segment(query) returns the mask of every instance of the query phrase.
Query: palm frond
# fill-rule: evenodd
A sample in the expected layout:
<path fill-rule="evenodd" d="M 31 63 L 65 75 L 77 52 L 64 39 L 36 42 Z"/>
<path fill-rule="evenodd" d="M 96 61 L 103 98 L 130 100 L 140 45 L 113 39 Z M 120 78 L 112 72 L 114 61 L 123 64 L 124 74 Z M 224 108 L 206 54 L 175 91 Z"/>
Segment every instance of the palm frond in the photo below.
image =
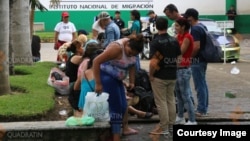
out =
<path fill-rule="evenodd" d="M 41 11 L 48 11 L 48 9 L 43 5 L 42 4 L 39 0 L 30 0 L 30 3 L 31 9 L 35 9 L 36 8 L 40 10 Z"/>

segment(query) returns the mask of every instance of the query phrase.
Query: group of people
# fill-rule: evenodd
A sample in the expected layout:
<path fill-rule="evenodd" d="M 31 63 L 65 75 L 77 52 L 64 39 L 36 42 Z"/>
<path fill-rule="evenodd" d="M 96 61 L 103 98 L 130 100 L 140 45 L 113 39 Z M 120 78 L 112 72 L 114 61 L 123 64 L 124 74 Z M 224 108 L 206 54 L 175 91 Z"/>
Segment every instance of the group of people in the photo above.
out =
<path fill-rule="evenodd" d="M 121 37 L 121 31 L 117 24 L 112 19 L 108 12 L 101 12 L 98 16 L 97 22 L 93 24 L 93 30 L 97 30 L 97 35 L 94 31 L 92 39 L 87 39 L 87 33 L 82 31 L 78 33 L 78 38 L 76 35 L 76 30 L 73 24 L 68 20 L 70 15 L 66 12 L 62 12 L 62 21 L 56 25 L 55 32 L 55 40 L 56 41 L 54 48 L 58 50 L 58 61 L 62 59 L 66 64 L 65 74 L 69 77 L 71 92 L 69 96 L 69 101 L 74 110 L 74 116 L 67 118 L 67 123 L 82 125 L 86 124 L 86 121 L 92 120 L 84 114 L 85 95 L 90 91 L 94 91 L 99 94 L 103 92 L 109 93 L 109 97 L 108 101 L 109 103 L 110 121 L 114 140 L 120 140 L 121 126 L 123 124 L 123 134 L 132 134 L 137 133 L 137 131 L 128 127 L 126 117 L 129 110 L 138 113 L 138 117 L 146 118 L 150 118 L 152 114 L 131 108 L 127 103 L 127 90 L 132 90 L 134 87 L 134 78 L 136 70 L 136 56 L 143 50 L 143 36 L 135 31 L 128 36 L 124 37 Z M 107 72 L 106 66 L 117 68 L 110 71 L 116 70 L 116 72 Z M 124 73 L 124 77 L 115 76 L 110 74 L 119 74 Z M 137 31 L 141 30 L 139 21 L 139 27 L 134 27 Z M 100 36 L 104 36 L 106 40 L 102 41 Z M 128 77 L 129 76 L 128 82 L 123 81 Z"/>
<path fill-rule="evenodd" d="M 206 79 L 207 62 L 201 54 L 202 49 L 203 50 L 206 43 L 205 39 L 206 35 L 204 29 L 207 29 L 203 24 L 199 23 L 199 13 L 196 9 L 192 8 L 187 9 L 184 14 L 180 14 L 177 8 L 174 4 L 168 4 L 163 11 L 169 20 L 173 20 L 172 26 L 168 28 L 168 23 L 167 19 L 160 17 L 156 19 L 156 27 L 158 31 L 158 35 L 152 40 L 150 48 L 150 54 L 151 56 L 149 74 L 154 94 L 155 101 L 159 115 L 160 121 L 153 131 L 149 132 L 152 134 L 169 134 L 173 129 L 173 124 L 197 125 L 196 118 L 197 117 L 207 116 L 208 110 L 208 104 L 209 94 Z M 197 95 L 197 108 L 195 109 L 194 101 L 190 84 L 191 77 L 192 77 Z M 186 108 L 188 116 L 188 121 L 186 122 L 184 115 L 184 111 Z M 175 104 L 177 98 L 177 110 Z"/>
<path fill-rule="evenodd" d="M 66 13 L 62 13 L 62 23 L 57 24 L 55 36 L 55 50 L 67 42 L 71 43 L 65 48 L 70 54 L 64 59 L 66 62 L 66 74 L 70 79 L 72 91 L 70 95 L 74 96 L 68 99 L 75 110 L 74 117 L 82 118 L 84 115 L 83 107 L 85 102 L 85 96 L 88 91 L 94 91 L 99 94 L 103 92 L 109 93 L 110 122 L 114 141 L 119 141 L 122 130 L 121 125 L 124 124 L 124 119 L 128 111 L 128 107 L 126 95 L 126 90 L 132 90 L 135 86 L 135 73 L 140 67 L 140 63 L 137 59 L 139 53 L 142 52 L 144 40 L 141 33 L 142 25 L 140 18 L 140 12 L 136 10 L 131 10 L 132 27 L 129 30 L 130 34 L 126 36 L 120 36 L 127 29 L 123 28 L 124 25 L 119 18 L 119 12 L 116 12 L 116 19 L 112 20 L 108 12 L 102 12 L 98 15 L 98 19 L 93 25 L 93 37 L 89 40 L 87 39 L 86 32 L 75 35 L 76 29 L 68 20 L 70 14 Z M 208 87 L 206 81 L 206 75 L 207 63 L 200 52 L 204 47 L 205 43 L 205 32 L 202 27 L 207 28 L 198 21 L 199 14 L 197 10 L 193 8 L 187 9 L 184 15 L 179 14 L 177 7 L 173 4 L 168 4 L 163 11 L 167 17 L 159 17 L 151 10 L 148 14 L 156 27 L 157 33 L 150 44 L 150 53 L 149 76 L 154 94 L 154 98 L 160 121 L 150 134 L 167 134 L 173 130 L 173 125 L 178 124 L 197 125 L 196 116 L 206 116 L 208 112 Z M 195 109 L 190 83 L 191 76 L 192 76 L 197 94 L 197 108 Z M 188 114 L 188 122 L 186 122 L 184 115 L 184 109 L 186 109 Z M 167 18 L 174 21 L 172 26 L 168 28 L 168 22 Z M 127 126 L 122 127 L 127 127 L 126 132 L 135 131 Z M 104 41 L 100 40 L 100 32 L 104 37 Z M 113 69 L 105 69 L 106 66 L 115 68 Z M 176 108 L 176 98 L 178 102 L 177 104 L 178 111 Z M 123 81 L 128 77 L 128 82 Z M 143 113 L 146 117 L 148 113 Z"/>

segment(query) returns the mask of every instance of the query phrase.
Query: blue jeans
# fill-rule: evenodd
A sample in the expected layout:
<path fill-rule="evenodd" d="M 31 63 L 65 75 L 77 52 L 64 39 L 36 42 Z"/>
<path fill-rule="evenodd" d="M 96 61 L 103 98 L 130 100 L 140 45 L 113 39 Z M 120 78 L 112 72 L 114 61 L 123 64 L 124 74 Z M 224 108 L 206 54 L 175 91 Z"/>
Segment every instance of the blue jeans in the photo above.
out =
<path fill-rule="evenodd" d="M 177 72 L 177 77 L 175 91 L 178 102 L 177 104 L 178 110 L 178 117 L 184 118 L 184 106 L 186 110 L 187 109 L 189 120 L 189 121 L 194 122 L 195 122 L 195 113 L 194 106 L 192 100 L 192 95 L 190 83 L 191 73 L 192 73 L 191 68 L 187 68 L 189 69 L 178 69 Z"/>
<path fill-rule="evenodd" d="M 208 88 L 206 80 L 206 76 L 207 64 L 206 62 L 199 62 L 191 65 L 193 81 L 194 83 L 195 89 L 197 93 L 197 97 L 198 103 L 197 108 L 197 112 L 204 114 L 206 114 L 208 109 L 209 95 Z"/>
<path fill-rule="evenodd" d="M 140 59 L 139 55 L 136 55 L 136 71 L 139 71 L 141 67 L 140 66 Z"/>
<path fill-rule="evenodd" d="M 109 103 L 110 121 L 112 132 L 114 134 L 120 134 L 121 132 L 121 128 L 123 117 L 127 109 L 127 103 L 126 99 L 124 86 L 122 81 L 117 79 L 103 71 L 101 71 L 101 80 L 103 87 L 103 91 L 109 93 L 109 97 L 108 101 Z"/>

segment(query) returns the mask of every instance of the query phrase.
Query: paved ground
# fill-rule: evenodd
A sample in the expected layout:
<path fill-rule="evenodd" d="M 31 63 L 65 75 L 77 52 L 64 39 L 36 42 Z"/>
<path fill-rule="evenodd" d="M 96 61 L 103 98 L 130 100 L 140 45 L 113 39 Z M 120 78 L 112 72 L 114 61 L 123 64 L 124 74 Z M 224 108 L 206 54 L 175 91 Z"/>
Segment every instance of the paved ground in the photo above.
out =
<path fill-rule="evenodd" d="M 226 64 L 222 63 L 212 63 L 208 64 L 207 75 L 207 81 L 209 88 L 209 116 L 204 118 L 197 118 L 198 123 L 201 124 L 203 120 L 209 122 L 214 121 L 234 121 L 235 124 L 239 123 L 236 121 L 250 121 L 250 110 L 249 106 L 250 104 L 250 94 L 249 90 L 250 86 L 250 76 L 248 73 L 250 66 L 250 36 L 245 36 L 241 43 L 241 58 L 236 64 L 232 64 L 228 61 Z M 162 136 L 149 136 L 147 133 L 153 129 L 158 119 L 157 115 L 151 119 L 141 123 L 129 124 L 134 128 L 140 130 L 139 134 L 122 138 L 125 141 L 132 141 L 136 140 L 140 141 L 142 140 L 147 141 L 151 140 L 156 141 L 161 140 L 159 141 L 172 140 Z M 43 43 L 41 50 L 42 61 L 55 61 L 57 52 L 53 49 L 53 44 Z M 229 98 L 225 96 L 225 92 L 232 91 L 237 96 L 234 98 Z M 241 72 L 238 74 L 232 74 L 230 73 L 233 67 L 237 67 Z M 148 68 L 148 61 L 142 60 L 141 62 L 142 68 Z M 133 122 L 137 121 L 139 122 L 137 118 L 131 117 L 130 121 Z M 193 94 L 195 98 L 197 97 L 193 89 Z M 191 80 L 192 88 L 193 88 L 192 78 Z"/>

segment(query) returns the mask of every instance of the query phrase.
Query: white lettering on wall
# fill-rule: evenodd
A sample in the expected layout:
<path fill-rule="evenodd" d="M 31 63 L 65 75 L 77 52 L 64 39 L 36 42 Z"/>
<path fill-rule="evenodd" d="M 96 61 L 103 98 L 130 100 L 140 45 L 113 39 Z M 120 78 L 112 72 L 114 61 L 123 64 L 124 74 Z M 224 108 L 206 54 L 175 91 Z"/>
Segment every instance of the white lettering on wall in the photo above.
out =
<path fill-rule="evenodd" d="M 44 1 L 39 1 L 50 11 L 54 11 L 59 10 L 57 11 L 66 10 L 68 11 L 73 10 L 116 10 L 130 10 L 134 9 L 141 10 L 150 10 L 154 9 L 154 1 L 157 1 L 155 0 L 119 0 L 121 1 L 115 0 L 61 0 L 59 4 L 57 5 L 51 3 L 50 0 L 42 0 Z"/>

